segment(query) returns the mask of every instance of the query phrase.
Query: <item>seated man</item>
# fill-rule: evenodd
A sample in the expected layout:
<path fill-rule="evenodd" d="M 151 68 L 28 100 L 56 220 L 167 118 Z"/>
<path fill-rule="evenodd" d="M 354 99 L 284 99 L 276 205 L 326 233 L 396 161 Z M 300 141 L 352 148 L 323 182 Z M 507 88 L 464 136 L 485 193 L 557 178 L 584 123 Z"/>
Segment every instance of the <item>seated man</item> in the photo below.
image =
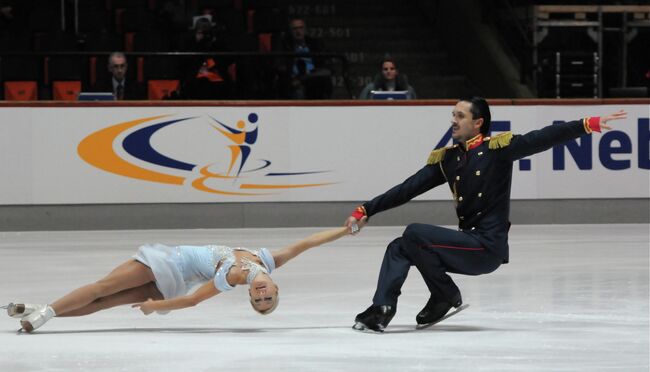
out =
<path fill-rule="evenodd" d="M 331 71 L 325 67 L 325 61 L 321 58 L 305 56 L 301 57 L 289 58 L 277 64 L 278 80 L 278 97 L 285 99 L 327 99 L 331 97 L 332 92 Z M 324 53 L 324 43 L 320 40 L 306 36 L 306 25 L 304 20 L 297 18 L 289 22 L 289 33 L 284 36 L 279 47 L 274 48 L 276 52 L 313 53 Z"/>
<path fill-rule="evenodd" d="M 92 89 L 98 92 L 112 92 L 114 95 L 116 100 L 142 100 L 146 99 L 146 92 L 143 86 L 136 81 L 131 81 L 126 79 L 128 67 L 126 56 L 120 52 L 112 52 L 108 59 L 108 70 L 111 76 L 103 80 L 98 81 L 94 89 Z"/>

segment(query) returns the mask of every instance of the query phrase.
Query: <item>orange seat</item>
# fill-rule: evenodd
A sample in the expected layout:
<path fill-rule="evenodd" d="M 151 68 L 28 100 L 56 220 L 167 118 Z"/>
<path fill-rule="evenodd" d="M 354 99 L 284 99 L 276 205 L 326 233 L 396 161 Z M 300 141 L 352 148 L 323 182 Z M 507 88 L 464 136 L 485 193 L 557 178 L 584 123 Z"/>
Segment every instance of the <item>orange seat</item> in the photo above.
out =
<path fill-rule="evenodd" d="M 237 67 L 236 63 L 233 63 L 229 65 L 227 70 L 231 81 L 236 82 L 237 80 Z"/>
<path fill-rule="evenodd" d="M 76 101 L 78 98 L 78 96 L 81 91 L 81 81 L 54 81 L 52 85 L 53 87 L 53 100 Z"/>
<path fill-rule="evenodd" d="M 272 51 L 272 33 L 259 33 L 258 36 L 259 52 L 262 53 L 268 53 Z"/>
<path fill-rule="evenodd" d="M 254 33 L 255 29 L 254 23 L 255 15 L 255 10 L 253 9 L 249 9 L 246 14 L 247 22 L 247 32 L 250 34 Z"/>
<path fill-rule="evenodd" d="M 4 99 L 10 101 L 32 101 L 38 99 L 37 92 L 37 81 L 12 81 L 10 82 L 4 82 Z"/>
<path fill-rule="evenodd" d="M 179 86 L 179 80 L 148 80 L 148 99 L 153 100 L 161 100 L 169 97 L 171 93 L 178 90 Z"/>
<path fill-rule="evenodd" d="M 124 33 L 124 47 L 125 51 L 130 52 L 134 50 L 134 41 L 136 34 L 135 32 L 126 32 L 128 33 Z"/>

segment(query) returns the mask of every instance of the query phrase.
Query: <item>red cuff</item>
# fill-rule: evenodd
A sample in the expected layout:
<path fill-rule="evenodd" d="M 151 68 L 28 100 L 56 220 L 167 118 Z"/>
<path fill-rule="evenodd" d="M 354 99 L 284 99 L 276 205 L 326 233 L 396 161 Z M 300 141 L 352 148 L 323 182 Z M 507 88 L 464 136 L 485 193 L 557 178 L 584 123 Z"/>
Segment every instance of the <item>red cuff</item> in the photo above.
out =
<path fill-rule="evenodd" d="M 366 212 L 364 207 L 362 206 L 358 207 L 357 207 L 353 213 L 350 215 L 353 217 L 357 220 L 359 220 L 363 217 L 366 216 Z"/>
<path fill-rule="evenodd" d="M 600 117 L 589 117 L 585 118 L 585 129 L 587 133 L 596 132 L 601 132 L 600 123 Z"/>

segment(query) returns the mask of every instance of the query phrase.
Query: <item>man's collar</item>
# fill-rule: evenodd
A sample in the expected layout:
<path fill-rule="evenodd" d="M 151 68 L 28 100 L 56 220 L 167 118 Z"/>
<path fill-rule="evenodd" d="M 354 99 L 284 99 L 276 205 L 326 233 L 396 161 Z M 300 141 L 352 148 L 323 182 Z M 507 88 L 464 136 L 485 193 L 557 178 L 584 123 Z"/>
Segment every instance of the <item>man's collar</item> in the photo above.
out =
<path fill-rule="evenodd" d="M 483 143 L 483 137 L 482 133 L 479 133 L 479 134 L 472 138 L 466 141 L 465 142 L 464 147 L 465 151 L 468 151 L 473 149 L 479 146 Z"/>

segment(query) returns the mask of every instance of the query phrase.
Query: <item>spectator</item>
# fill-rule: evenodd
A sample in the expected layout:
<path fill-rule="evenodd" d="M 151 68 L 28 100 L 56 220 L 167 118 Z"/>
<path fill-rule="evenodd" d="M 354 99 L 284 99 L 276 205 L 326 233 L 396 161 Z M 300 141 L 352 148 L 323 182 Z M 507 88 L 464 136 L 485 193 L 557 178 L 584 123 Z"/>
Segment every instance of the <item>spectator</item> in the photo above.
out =
<path fill-rule="evenodd" d="M 7 35 L 19 30 L 22 31 L 25 25 L 24 23 L 25 5 L 16 0 L 0 0 L 0 33 L 7 33 Z"/>
<path fill-rule="evenodd" d="M 141 100 L 146 99 L 145 89 L 141 84 L 136 81 L 127 80 L 128 63 L 125 55 L 121 52 L 112 52 L 108 59 L 108 70 L 111 74 L 110 78 L 98 82 L 94 90 L 101 92 L 112 92 L 114 95 L 116 100 Z"/>
<path fill-rule="evenodd" d="M 332 90 L 331 71 L 325 67 L 325 61 L 321 58 L 305 56 L 288 59 L 278 65 L 278 97 L 286 99 L 326 99 L 331 97 Z M 281 45 L 275 51 L 291 52 L 304 54 L 313 53 L 322 53 L 325 48 L 321 40 L 306 36 L 306 24 L 304 20 L 297 18 L 289 21 L 289 32 L 283 36 Z"/>
<path fill-rule="evenodd" d="M 13 7 L 10 5 L 2 3 L 0 3 L 0 18 L 5 19 L 12 19 L 14 18 L 13 11 Z"/>
<path fill-rule="evenodd" d="M 181 34 L 188 29 L 189 25 L 187 19 L 188 16 L 184 0 L 163 0 L 157 8 L 158 8 L 157 14 L 164 28 L 174 34 Z"/>
<path fill-rule="evenodd" d="M 229 66 L 233 63 L 228 59 L 202 55 L 188 58 L 182 68 L 185 74 L 182 86 L 183 98 L 194 99 L 222 99 L 229 98 L 232 87 L 232 80 L 229 74 Z M 188 52 L 206 53 L 227 51 L 230 49 L 226 44 L 220 34 L 216 32 L 213 23 L 207 17 L 197 19 L 194 29 L 182 40 L 180 50 Z"/>
<path fill-rule="evenodd" d="M 416 94 L 412 86 L 408 84 L 406 76 L 400 74 L 395 61 L 390 57 L 385 57 L 381 63 L 381 70 L 380 74 L 376 75 L 374 81 L 365 86 L 358 99 L 371 99 L 371 91 L 407 91 L 407 99 L 416 99 Z"/>

